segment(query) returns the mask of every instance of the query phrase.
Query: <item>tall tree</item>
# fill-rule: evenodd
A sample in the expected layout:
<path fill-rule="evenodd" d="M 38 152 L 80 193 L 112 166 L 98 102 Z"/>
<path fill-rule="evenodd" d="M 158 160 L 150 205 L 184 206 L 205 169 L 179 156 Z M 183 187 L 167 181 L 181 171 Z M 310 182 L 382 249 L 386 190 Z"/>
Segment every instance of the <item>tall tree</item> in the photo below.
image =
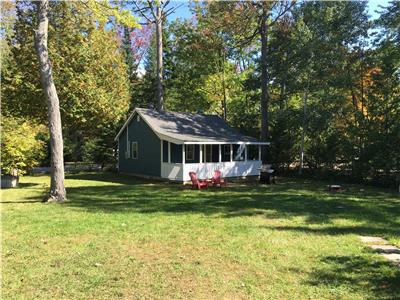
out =
<path fill-rule="evenodd" d="M 261 71 L 261 95 L 260 99 L 261 119 L 261 131 L 260 136 L 261 140 L 266 141 L 268 137 L 268 130 L 269 124 L 268 115 L 270 100 L 270 95 L 269 88 L 270 82 L 269 65 L 268 48 L 270 29 L 281 17 L 288 13 L 296 2 L 287 0 L 285 1 L 239 1 L 231 2 L 228 6 L 224 3 L 210 3 L 209 11 L 216 13 L 222 16 L 219 26 L 223 26 L 226 31 L 230 32 L 234 40 L 236 40 L 236 47 L 247 47 L 258 39 L 261 45 L 260 67 Z M 263 161 L 266 161 L 266 150 L 263 146 L 262 157 Z"/>
<path fill-rule="evenodd" d="M 63 149 L 62 128 L 59 101 L 56 88 L 53 79 L 51 62 L 49 57 L 48 46 L 48 20 L 49 0 L 41 0 L 37 5 L 38 14 L 37 15 L 37 30 L 35 33 L 35 46 L 39 61 L 40 69 L 40 75 L 42 87 L 46 95 L 48 106 L 48 112 L 50 136 L 50 141 L 51 145 L 50 149 L 51 153 L 51 176 L 50 193 L 48 201 L 53 201 L 60 202 L 66 200 L 66 192 L 64 182 L 64 164 Z"/>
<path fill-rule="evenodd" d="M 157 61 L 157 70 L 156 74 L 157 82 L 157 101 L 159 110 L 164 110 L 164 103 L 163 80 L 163 48 L 162 31 L 163 25 L 162 27 L 163 18 L 162 11 L 159 3 L 156 6 L 155 20 L 156 26 L 156 39 Z"/>
<path fill-rule="evenodd" d="M 156 95 L 157 103 L 157 107 L 159 110 L 163 110 L 165 105 L 164 102 L 164 88 L 163 81 L 164 77 L 163 64 L 163 23 L 169 15 L 175 11 L 177 7 L 173 7 L 167 8 L 171 0 L 161 1 L 147 0 L 146 2 L 139 0 L 135 0 L 134 3 L 136 9 L 132 10 L 136 13 L 138 13 L 147 21 L 146 25 L 151 24 L 155 24 L 156 36 L 156 87 L 157 91 Z"/>
<path fill-rule="evenodd" d="M 130 97 L 128 75 L 123 53 L 120 48 L 117 30 L 119 24 L 108 22 L 106 26 L 104 21 L 100 22 L 91 9 L 81 2 L 63 2 L 49 1 L 49 34 L 48 49 L 52 62 L 53 77 L 59 98 L 64 140 L 64 160 L 75 161 L 82 159 L 85 144 L 101 136 L 101 142 L 105 145 L 112 145 L 112 141 L 118 126 L 128 110 Z M 42 124 L 47 123 L 46 98 L 41 88 L 39 72 L 32 72 L 31 69 L 39 69 L 34 46 L 33 28 L 37 24 L 32 24 L 32 20 L 36 20 L 36 5 L 29 2 L 22 3 L 18 1 L 16 9 L 17 18 L 13 30 L 13 36 L 8 42 L 10 49 L 10 62 L 7 72 L 2 72 L 2 106 L 4 114 L 33 119 Z"/>

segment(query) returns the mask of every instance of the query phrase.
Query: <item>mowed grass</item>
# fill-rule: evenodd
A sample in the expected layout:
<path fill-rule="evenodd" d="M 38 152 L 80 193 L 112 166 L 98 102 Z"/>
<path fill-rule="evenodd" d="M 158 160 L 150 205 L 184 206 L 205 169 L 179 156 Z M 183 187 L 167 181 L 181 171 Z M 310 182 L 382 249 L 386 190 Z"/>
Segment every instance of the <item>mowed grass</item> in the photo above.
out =
<path fill-rule="evenodd" d="M 49 182 L 48 176 L 24 177 L 19 188 L 2 191 L 2 299 L 265 299 L 400 299 L 400 269 L 366 247 L 359 240 L 358 235 L 377 235 L 385 238 L 400 247 L 400 199 L 398 194 L 387 190 L 358 186 L 348 186 L 348 191 L 336 194 L 326 192 L 326 182 L 281 179 L 277 185 L 237 184 L 227 188 L 196 191 L 178 184 L 145 181 L 126 176 L 86 173 L 67 176 L 66 180 L 69 202 L 62 204 L 41 204 Z"/>

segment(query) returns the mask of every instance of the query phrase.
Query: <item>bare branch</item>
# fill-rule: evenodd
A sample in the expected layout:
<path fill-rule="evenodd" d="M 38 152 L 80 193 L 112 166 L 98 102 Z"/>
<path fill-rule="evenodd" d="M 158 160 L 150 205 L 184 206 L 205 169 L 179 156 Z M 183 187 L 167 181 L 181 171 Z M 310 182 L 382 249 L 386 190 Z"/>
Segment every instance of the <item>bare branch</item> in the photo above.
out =
<path fill-rule="evenodd" d="M 161 6 L 161 10 L 163 11 L 170 2 L 170 0 L 168 0 Z"/>
<path fill-rule="evenodd" d="M 280 11 L 276 18 L 269 24 L 272 25 L 275 23 L 286 13 L 296 4 L 296 1 L 291 1 L 289 5 L 287 5 L 283 6 L 283 8 L 281 12 Z"/>
<path fill-rule="evenodd" d="M 250 36 L 244 38 L 238 42 L 237 47 L 242 48 L 244 47 L 253 41 L 253 40 L 259 33 L 259 28 L 257 27 Z"/>
<path fill-rule="evenodd" d="M 140 9 L 131 10 L 132 13 L 140 13 L 140 11 L 145 11 L 151 8 L 147 6 L 148 7 L 138 8 Z"/>
<path fill-rule="evenodd" d="M 143 8 L 140 8 L 140 7 L 137 2 L 138 1 L 134 1 L 134 5 L 136 6 L 137 10 L 142 16 L 143 17 L 150 23 L 154 22 L 152 21 L 154 20 L 152 20 L 146 16 L 146 15 Z"/>
<path fill-rule="evenodd" d="M 183 6 L 183 4 L 181 4 L 175 7 L 172 7 L 166 11 L 162 14 L 166 17 L 173 13 L 179 8 Z"/>
<path fill-rule="evenodd" d="M 157 20 L 157 17 L 155 13 L 153 4 L 151 0 L 147 0 L 147 2 L 150 8 L 150 10 L 154 18 L 154 20 Z"/>

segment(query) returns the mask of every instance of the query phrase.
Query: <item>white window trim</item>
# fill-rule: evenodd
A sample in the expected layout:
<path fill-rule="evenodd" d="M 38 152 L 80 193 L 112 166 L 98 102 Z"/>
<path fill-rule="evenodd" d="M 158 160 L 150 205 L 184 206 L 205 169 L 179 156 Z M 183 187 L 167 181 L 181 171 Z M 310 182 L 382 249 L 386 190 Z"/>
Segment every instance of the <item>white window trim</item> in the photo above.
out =
<path fill-rule="evenodd" d="M 133 143 L 132 141 L 132 150 L 131 148 L 132 154 L 132 159 L 138 159 L 138 142 L 134 141 Z M 136 147 L 136 158 L 134 155 L 134 150 Z"/>
<path fill-rule="evenodd" d="M 193 144 L 189 145 L 184 145 L 185 148 L 186 146 L 186 152 L 185 150 L 186 157 L 185 157 L 187 162 L 189 160 L 194 160 L 195 158 L 195 145 Z M 190 156 L 188 155 L 191 154 Z"/>

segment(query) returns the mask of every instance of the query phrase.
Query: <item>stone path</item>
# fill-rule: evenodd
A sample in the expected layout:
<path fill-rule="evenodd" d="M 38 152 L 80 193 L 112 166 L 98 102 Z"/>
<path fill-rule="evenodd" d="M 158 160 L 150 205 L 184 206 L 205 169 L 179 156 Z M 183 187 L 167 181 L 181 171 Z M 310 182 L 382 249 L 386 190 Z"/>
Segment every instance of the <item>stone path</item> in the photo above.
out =
<path fill-rule="evenodd" d="M 388 260 L 397 266 L 400 267 L 400 249 L 394 246 L 390 245 L 389 245 L 388 241 L 380 237 L 368 236 L 360 236 L 361 241 L 363 242 L 380 254 Z"/>

